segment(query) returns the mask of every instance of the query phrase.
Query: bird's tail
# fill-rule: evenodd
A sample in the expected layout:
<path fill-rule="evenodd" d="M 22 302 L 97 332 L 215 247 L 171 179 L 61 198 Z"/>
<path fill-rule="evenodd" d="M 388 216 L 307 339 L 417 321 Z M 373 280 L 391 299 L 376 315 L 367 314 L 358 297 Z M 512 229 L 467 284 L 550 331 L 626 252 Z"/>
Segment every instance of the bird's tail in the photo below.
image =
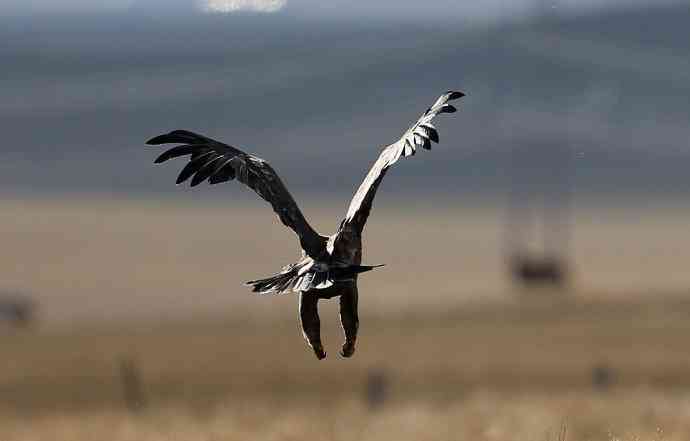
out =
<path fill-rule="evenodd" d="M 295 276 L 295 272 L 290 271 L 279 273 L 266 278 L 249 281 L 244 284 L 250 286 L 252 286 L 252 292 L 261 294 L 282 293 L 288 290 Z"/>
<path fill-rule="evenodd" d="M 335 268 L 331 269 L 331 277 L 335 280 L 348 280 L 354 278 L 357 274 L 367 272 L 385 265 L 375 265 L 371 266 L 367 265 L 351 265 L 346 267 L 340 268 Z"/>
<path fill-rule="evenodd" d="M 373 269 L 385 265 L 377 265 L 369 266 L 355 265 L 339 268 L 332 268 L 328 271 L 308 271 L 300 274 L 298 265 L 292 265 L 287 267 L 279 273 L 269 277 L 246 282 L 245 284 L 252 287 L 252 291 L 259 294 L 280 294 L 292 292 L 307 291 L 313 289 L 324 289 L 332 286 L 334 282 L 339 281 L 353 280 L 357 274 L 369 271 Z"/>
<path fill-rule="evenodd" d="M 286 267 L 279 273 L 266 278 L 251 281 L 244 283 L 252 287 L 252 291 L 261 294 L 283 294 L 291 292 L 307 291 L 313 289 L 321 289 L 331 287 L 333 282 L 328 271 L 303 271 L 303 265 L 295 264 Z"/>
<path fill-rule="evenodd" d="M 370 271 L 376 268 L 385 266 L 385 264 L 380 264 L 376 265 L 360 265 L 352 266 L 350 267 L 355 274 L 366 272 Z"/>

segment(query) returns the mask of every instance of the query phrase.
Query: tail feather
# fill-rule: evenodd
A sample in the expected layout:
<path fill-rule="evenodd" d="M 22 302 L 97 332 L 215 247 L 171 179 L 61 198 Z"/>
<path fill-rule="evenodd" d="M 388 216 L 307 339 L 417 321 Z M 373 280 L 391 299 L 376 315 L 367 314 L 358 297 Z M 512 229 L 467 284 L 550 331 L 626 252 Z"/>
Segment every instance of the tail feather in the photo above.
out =
<path fill-rule="evenodd" d="M 337 280 L 342 279 L 347 279 L 351 278 L 357 274 L 370 271 L 376 268 L 384 266 L 383 264 L 379 265 L 352 265 L 347 267 L 341 268 L 335 268 L 331 270 L 331 274 L 333 278 Z"/>
<path fill-rule="evenodd" d="M 380 264 L 376 265 L 364 265 L 353 266 L 352 269 L 353 267 L 355 273 L 360 273 L 370 271 L 376 268 L 382 267 L 386 265 L 384 264 Z"/>
<path fill-rule="evenodd" d="M 252 287 L 252 291 L 261 294 L 269 294 L 275 292 L 282 292 L 291 281 L 292 283 L 294 276 L 291 271 L 286 273 L 280 273 L 266 278 L 249 281 L 244 284 Z"/>
<path fill-rule="evenodd" d="M 365 272 L 384 265 L 365 266 L 357 265 L 341 268 L 332 268 L 328 271 L 308 271 L 300 274 L 298 265 L 292 265 L 285 268 L 282 272 L 266 278 L 249 281 L 244 284 L 252 287 L 252 292 L 260 294 L 283 294 L 291 292 L 306 291 L 314 289 L 323 289 L 332 286 L 335 281 L 339 281 L 352 279 L 357 274 Z"/>

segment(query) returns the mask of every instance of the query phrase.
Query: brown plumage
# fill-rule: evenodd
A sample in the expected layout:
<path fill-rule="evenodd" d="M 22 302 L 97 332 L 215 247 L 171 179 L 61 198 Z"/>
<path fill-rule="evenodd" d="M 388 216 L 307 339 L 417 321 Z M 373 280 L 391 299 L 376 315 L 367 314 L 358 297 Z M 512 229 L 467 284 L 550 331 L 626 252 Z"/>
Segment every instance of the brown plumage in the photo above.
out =
<path fill-rule="evenodd" d="M 189 156 L 189 161 L 179 174 L 177 183 L 181 184 L 191 178 L 191 187 L 206 181 L 213 185 L 235 179 L 248 186 L 271 205 L 283 224 L 292 229 L 298 236 L 303 252 L 300 260 L 283 268 L 278 274 L 262 279 L 247 282 L 254 292 L 265 294 L 299 292 L 300 318 L 304 337 L 320 360 L 326 356 L 320 337 L 320 325 L 317 306 L 319 300 L 340 296 L 340 317 L 346 340 L 339 354 L 349 358 L 354 352 L 358 326 L 357 304 L 358 300 L 357 275 L 377 267 L 361 265 L 361 236 L 377 190 L 388 169 L 401 158 L 414 155 L 418 146 L 430 151 L 432 142 L 439 142 L 438 133 L 430 121 L 438 114 L 455 112 L 456 108 L 447 102 L 463 97 L 463 92 L 449 91 L 441 96 L 396 142 L 384 148 L 355 194 L 337 232 L 330 236 L 322 236 L 311 227 L 273 168 L 265 161 L 231 146 L 189 131 L 177 130 L 156 137 L 148 141 L 148 145 L 179 144 L 161 154 L 154 162 L 159 163 L 182 156 Z"/>

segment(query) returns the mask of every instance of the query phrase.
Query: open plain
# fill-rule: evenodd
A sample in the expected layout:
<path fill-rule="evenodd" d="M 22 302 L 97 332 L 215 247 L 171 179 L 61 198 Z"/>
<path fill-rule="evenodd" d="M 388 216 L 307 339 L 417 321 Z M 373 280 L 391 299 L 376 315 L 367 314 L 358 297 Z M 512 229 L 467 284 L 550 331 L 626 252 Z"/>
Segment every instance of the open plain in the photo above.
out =
<path fill-rule="evenodd" d="M 690 294 L 690 276 L 685 269 L 690 253 L 683 242 L 685 212 L 675 209 L 646 211 L 592 207 L 574 210 L 569 253 L 573 261 L 572 283 L 567 291 L 513 287 L 503 261 L 504 216 L 496 206 L 409 209 L 385 202 L 373 215 L 368 229 L 365 262 L 388 265 L 361 278 L 361 335 L 356 357 L 345 361 L 336 356 L 341 337 L 337 321 L 337 302 L 321 303 L 327 359 L 319 363 L 305 346 L 298 329 L 295 297 L 254 297 L 240 283 L 248 278 L 270 273 L 295 257 L 296 242 L 261 203 L 222 209 L 217 202 L 89 201 L 28 200 L 2 202 L 3 282 L 8 291 L 28 293 L 38 306 L 38 320 L 26 330 L 3 329 L 0 339 L 0 440 L 244 440 L 248 439 L 475 440 L 685 440 L 690 433 Z M 317 228 L 336 227 L 340 209 L 320 206 L 312 210 Z M 135 375 L 135 398 L 131 396 L 129 376 Z M 375 400 L 371 398 L 373 381 L 379 382 Z"/>

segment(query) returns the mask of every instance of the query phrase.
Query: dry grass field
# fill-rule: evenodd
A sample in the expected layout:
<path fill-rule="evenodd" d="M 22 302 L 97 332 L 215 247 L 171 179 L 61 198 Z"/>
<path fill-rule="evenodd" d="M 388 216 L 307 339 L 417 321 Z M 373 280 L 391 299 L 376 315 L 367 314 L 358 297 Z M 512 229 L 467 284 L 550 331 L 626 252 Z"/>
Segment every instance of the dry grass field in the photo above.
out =
<path fill-rule="evenodd" d="M 0 338 L 4 361 L 0 369 L 0 440 L 226 440 L 358 439 L 375 440 L 553 440 L 564 423 L 570 440 L 685 440 L 690 432 L 690 354 L 687 350 L 687 337 L 690 333 L 690 302 L 686 300 L 624 304 L 616 302 L 529 302 L 516 306 L 478 308 L 393 320 L 365 313 L 359 351 L 352 360 L 340 360 L 333 352 L 321 363 L 302 345 L 295 321 L 283 320 L 270 325 L 233 319 L 147 325 L 143 323 L 122 328 L 92 327 L 60 332 L 22 332 Z M 138 412 L 127 410 L 119 367 L 123 360 L 134 360 L 140 371 L 144 402 Z M 374 373 L 382 373 L 388 384 L 387 400 L 377 409 L 370 409 L 366 401 L 367 378 Z M 325 315 L 326 344 L 334 351 L 340 341 L 334 314 Z M 608 387 L 593 385 L 593 370 L 601 366 L 610 370 Z"/>
<path fill-rule="evenodd" d="M 684 211 L 642 216 L 623 211 L 576 211 L 573 250 L 576 267 L 571 292 L 518 293 L 511 288 L 502 263 L 500 210 L 488 206 L 434 211 L 426 217 L 386 204 L 372 216 L 365 261 L 389 265 L 361 278 L 361 338 L 355 358 L 342 361 L 336 354 L 341 341 L 335 301 L 321 305 L 328 359 L 318 363 L 303 343 L 297 325 L 295 298 L 252 297 L 239 282 L 270 272 L 295 257 L 295 241 L 259 203 L 236 210 L 209 207 L 204 203 L 4 201 L 0 234 L 5 252 L 0 258 L 5 287 L 29 292 L 39 304 L 39 322 L 31 330 L 3 330 L 0 336 L 0 440 L 376 440 L 686 440 L 690 435 L 690 296 L 686 296 L 690 278 L 685 268 L 690 254 L 683 245 Z M 126 407 L 121 368 L 124 361 L 135 364 L 142 384 L 142 401 L 134 412 Z M 368 378 L 380 373 L 387 384 L 384 404 L 372 409 L 365 398 Z M 320 206 L 313 215 L 318 227 L 334 226 L 342 210 Z"/>

